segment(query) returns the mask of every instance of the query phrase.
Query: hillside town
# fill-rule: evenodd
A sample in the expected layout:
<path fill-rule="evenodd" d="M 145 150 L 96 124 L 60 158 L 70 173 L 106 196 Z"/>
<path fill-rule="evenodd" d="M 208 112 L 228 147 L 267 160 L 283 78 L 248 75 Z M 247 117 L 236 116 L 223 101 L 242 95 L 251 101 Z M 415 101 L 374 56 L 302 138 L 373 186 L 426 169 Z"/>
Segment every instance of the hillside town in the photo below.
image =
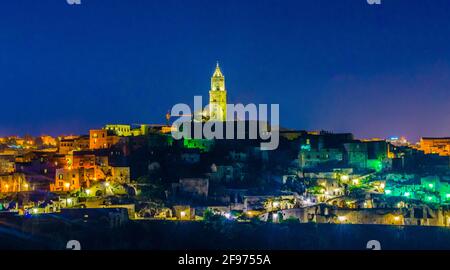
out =
<path fill-rule="evenodd" d="M 106 220 L 112 226 L 131 220 L 201 221 L 214 216 L 237 222 L 252 222 L 256 220 L 275 223 L 291 222 L 308 223 L 366 224 L 436 226 L 450 226 L 450 138 L 422 138 L 416 143 L 410 143 L 403 137 L 359 139 L 350 133 L 338 133 L 280 128 L 279 148 L 271 151 L 261 149 L 259 139 L 219 139 L 190 138 L 174 139 L 172 135 L 171 115 L 164 124 L 109 124 L 89 130 L 85 134 L 53 136 L 9 136 L 0 138 L 0 215 L 17 218 L 44 217 L 49 215 L 83 219 L 106 215 Z M 210 103 L 215 105 L 207 118 L 226 123 L 226 91 L 224 77 L 218 64 L 211 79 Z M 236 120 L 248 125 L 250 121 Z"/>

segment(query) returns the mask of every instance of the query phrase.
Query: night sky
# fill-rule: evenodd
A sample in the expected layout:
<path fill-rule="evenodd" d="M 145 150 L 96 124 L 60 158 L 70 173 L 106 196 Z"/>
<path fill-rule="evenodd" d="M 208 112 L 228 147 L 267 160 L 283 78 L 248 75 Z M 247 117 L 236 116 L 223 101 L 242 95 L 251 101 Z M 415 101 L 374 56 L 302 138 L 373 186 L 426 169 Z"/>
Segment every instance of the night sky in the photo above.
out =
<path fill-rule="evenodd" d="M 193 103 L 193 95 L 202 95 L 207 101 L 211 75 L 218 59 L 226 78 L 229 103 L 280 103 L 281 125 L 289 128 L 353 133 L 359 137 L 384 137 L 403 134 L 413 141 L 422 136 L 450 136 L 450 0 L 383 0 L 380 6 L 367 5 L 366 0 L 229 0 L 225 1 L 199 0 L 83 0 L 80 6 L 67 5 L 66 0 L 2 0 L 0 4 L 0 83 L 1 103 L 0 135 L 51 134 L 87 133 L 89 128 L 98 128 L 107 123 L 165 123 L 165 113 L 176 103 Z"/>

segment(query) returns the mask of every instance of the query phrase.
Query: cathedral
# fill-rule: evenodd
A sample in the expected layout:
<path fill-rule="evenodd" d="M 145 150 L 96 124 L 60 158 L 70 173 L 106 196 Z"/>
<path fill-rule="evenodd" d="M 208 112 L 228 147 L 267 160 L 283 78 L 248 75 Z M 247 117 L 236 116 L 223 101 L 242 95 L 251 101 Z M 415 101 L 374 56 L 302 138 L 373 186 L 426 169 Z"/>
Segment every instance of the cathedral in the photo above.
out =
<path fill-rule="evenodd" d="M 214 121 L 226 121 L 227 115 L 227 94 L 225 86 L 225 79 L 220 68 L 219 63 L 217 63 L 216 68 L 211 78 L 211 89 L 209 92 L 209 102 L 208 115 L 209 120 Z"/>

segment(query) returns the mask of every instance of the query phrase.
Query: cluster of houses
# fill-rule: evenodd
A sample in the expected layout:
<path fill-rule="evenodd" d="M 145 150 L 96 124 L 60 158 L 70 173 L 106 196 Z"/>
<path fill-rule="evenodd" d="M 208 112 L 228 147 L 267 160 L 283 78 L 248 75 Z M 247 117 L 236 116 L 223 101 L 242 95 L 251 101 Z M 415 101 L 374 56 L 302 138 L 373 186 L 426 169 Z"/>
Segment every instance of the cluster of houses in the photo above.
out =
<path fill-rule="evenodd" d="M 117 125 L 111 124 L 99 129 L 90 130 L 88 135 L 64 136 L 53 138 L 49 136 L 19 138 L 15 137 L 1 138 L 0 143 L 0 198 L 3 202 L 2 209 L 34 214 L 56 212 L 75 207 L 92 208 L 103 208 L 120 205 L 128 209 L 131 218 L 142 218 L 184 220 L 200 220 L 207 210 L 231 219 L 249 220 L 255 218 L 270 222 L 296 221 L 300 222 L 448 226 L 447 205 L 450 201 L 450 161 L 444 146 L 433 144 L 427 139 L 428 152 L 404 141 L 399 142 L 379 139 L 357 140 L 349 133 L 341 134 L 288 130 L 280 130 L 280 146 L 274 151 L 265 151 L 260 148 L 260 141 L 251 139 L 217 140 L 186 138 L 177 141 L 170 135 L 171 127 L 164 125 Z M 135 205 L 155 203 L 153 198 L 139 197 L 139 189 L 148 186 L 163 190 L 158 203 L 151 208 L 140 206 L 135 210 Z M 107 202 L 113 196 L 133 197 L 133 202 Z M 435 149 L 444 149 L 437 154 Z"/>

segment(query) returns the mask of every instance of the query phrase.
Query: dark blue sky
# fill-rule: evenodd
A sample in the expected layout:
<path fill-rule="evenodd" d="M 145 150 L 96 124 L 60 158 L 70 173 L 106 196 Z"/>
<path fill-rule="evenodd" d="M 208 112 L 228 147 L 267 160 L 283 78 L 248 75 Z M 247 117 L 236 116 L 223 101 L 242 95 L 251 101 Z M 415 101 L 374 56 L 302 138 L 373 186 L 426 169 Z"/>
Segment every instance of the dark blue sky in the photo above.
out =
<path fill-rule="evenodd" d="M 107 123 L 165 123 L 164 115 L 176 102 L 193 103 L 193 95 L 200 94 L 207 100 L 210 77 L 218 59 L 226 78 L 229 103 L 280 103 L 282 126 L 300 129 L 324 129 L 338 132 L 349 131 L 360 137 L 405 135 L 414 140 L 421 136 L 450 136 L 450 0 L 382 0 L 382 6 L 370 6 L 363 0 L 232 0 L 222 1 L 200 0 L 82 0 L 81 6 L 70 6 L 63 0 L 2 0 L 0 4 L 0 80 L 1 102 L 0 135 L 83 133 Z"/>

